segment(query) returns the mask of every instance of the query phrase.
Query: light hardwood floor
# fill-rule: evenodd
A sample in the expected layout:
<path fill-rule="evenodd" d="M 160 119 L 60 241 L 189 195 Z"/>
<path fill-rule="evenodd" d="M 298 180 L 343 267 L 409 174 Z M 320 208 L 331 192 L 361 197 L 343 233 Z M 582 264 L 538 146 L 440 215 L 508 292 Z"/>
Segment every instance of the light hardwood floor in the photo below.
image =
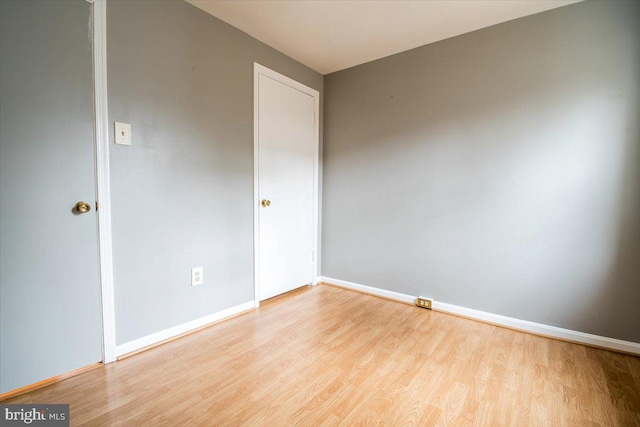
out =
<path fill-rule="evenodd" d="M 539 337 L 325 285 L 303 289 L 268 302 L 259 309 L 118 362 L 2 403 L 70 403 L 72 425 L 189 425 L 227 426 L 246 425 L 278 426 L 295 425 L 315 426 L 356 425 L 553 426 L 640 425 L 640 358 Z"/>

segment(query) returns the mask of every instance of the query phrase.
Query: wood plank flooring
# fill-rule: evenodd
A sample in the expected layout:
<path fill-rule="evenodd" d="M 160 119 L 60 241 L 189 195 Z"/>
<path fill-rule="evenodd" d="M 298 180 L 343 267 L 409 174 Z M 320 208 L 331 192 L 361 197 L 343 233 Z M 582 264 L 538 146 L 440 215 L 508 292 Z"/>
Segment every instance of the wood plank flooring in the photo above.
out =
<path fill-rule="evenodd" d="M 3 403 L 70 403 L 72 425 L 338 426 L 376 425 L 395 426 L 640 426 L 640 358 L 539 337 L 325 285 L 303 289 L 266 303 L 259 309 L 153 349 Z"/>

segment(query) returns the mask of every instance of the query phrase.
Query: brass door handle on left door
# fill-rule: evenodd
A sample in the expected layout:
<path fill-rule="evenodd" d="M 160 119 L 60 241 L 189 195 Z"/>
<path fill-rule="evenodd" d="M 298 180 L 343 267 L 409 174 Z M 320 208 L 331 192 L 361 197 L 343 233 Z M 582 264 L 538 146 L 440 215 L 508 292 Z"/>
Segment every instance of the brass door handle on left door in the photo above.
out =
<path fill-rule="evenodd" d="M 78 213 L 83 214 L 88 212 L 91 210 L 91 206 L 87 203 L 83 201 L 78 201 L 80 202 L 77 202 L 74 208 Z"/>
<path fill-rule="evenodd" d="M 262 199 L 261 203 L 262 207 L 269 207 L 271 204 L 270 200 L 264 199 Z"/>

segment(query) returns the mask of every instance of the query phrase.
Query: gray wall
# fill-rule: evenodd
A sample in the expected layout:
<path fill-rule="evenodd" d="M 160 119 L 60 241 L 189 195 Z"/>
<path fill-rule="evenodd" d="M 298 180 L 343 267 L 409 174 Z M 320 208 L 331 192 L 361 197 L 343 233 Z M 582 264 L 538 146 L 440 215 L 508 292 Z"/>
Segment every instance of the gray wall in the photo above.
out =
<path fill-rule="evenodd" d="M 108 6 L 108 79 L 110 120 L 131 123 L 133 143 L 131 147 L 110 145 L 112 186 L 116 329 L 119 344 L 249 301 L 253 300 L 253 61 L 257 62 L 323 92 L 322 76 L 223 22 L 182 1 L 143 1 L 127 2 L 109 1 Z M 190 268 L 204 266 L 204 285 L 190 287 Z"/>
<path fill-rule="evenodd" d="M 322 275 L 410 294 L 428 296 L 447 303 L 599 335 L 640 342 L 640 20 L 640 2 L 585 2 L 513 21 L 426 46 L 326 76 L 323 215 Z"/>

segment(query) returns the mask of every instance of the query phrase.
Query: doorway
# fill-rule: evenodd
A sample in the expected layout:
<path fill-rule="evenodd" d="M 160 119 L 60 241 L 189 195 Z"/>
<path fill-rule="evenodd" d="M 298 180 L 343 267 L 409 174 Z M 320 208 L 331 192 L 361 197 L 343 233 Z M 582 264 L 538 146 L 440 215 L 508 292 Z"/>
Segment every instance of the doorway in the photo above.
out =
<path fill-rule="evenodd" d="M 256 307 L 261 301 L 314 282 L 317 275 L 318 207 L 319 109 L 319 92 L 285 76 L 258 64 L 254 64 L 254 229 L 255 249 L 254 258 Z"/>

